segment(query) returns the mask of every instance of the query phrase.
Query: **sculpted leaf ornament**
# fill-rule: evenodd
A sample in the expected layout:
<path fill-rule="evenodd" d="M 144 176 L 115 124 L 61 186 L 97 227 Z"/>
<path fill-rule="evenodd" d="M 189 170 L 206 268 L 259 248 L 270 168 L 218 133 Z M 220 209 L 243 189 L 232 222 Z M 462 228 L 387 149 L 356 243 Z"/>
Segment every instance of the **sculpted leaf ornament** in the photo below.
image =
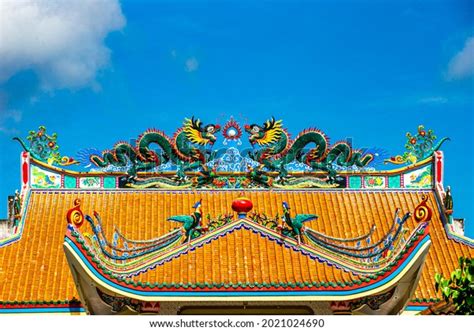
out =
<path fill-rule="evenodd" d="M 406 150 L 404 154 L 395 156 L 385 160 L 384 163 L 401 164 L 413 164 L 426 158 L 430 156 L 441 147 L 444 142 L 451 139 L 446 137 L 441 139 L 438 143 L 434 144 L 437 138 L 432 129 L 426 130 L 423 125 L 419 125 L 416 134 L 412 134 L 409 132 L 406 133 L 407 141 L 405 145 Z"/>
<path fill-rule="evenodd" d="M 29 152 L 32 157 L 40 161 L 45 162 L 51 165 L 57 165 L 66 166 L 79 163 L 72 158 L 67 156 L 60 156 L 59 151 L 59 146 L 57 143 L 57 134 L 55 133 L 48 135 L 45 126 L 39 126 L 38 131 L 31 130 L 26 138 L 30 143 L 28 144 L 18 137 L 14 137 L 13 140 L 17 140 L 21 145 L 25 151 Z"/>

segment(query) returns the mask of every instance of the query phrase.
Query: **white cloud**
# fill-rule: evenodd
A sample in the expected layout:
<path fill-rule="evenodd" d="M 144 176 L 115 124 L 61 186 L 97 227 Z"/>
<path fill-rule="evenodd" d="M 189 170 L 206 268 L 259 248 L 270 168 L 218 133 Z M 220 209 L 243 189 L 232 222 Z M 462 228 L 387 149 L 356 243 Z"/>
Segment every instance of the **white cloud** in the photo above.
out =
<path fill-rule="evenodd" d="M 0 113 L 0 120 L 2 120 L 11 119 L 13 122 L 18 123 L 20 122 L 22 117 L 22 113 L 18 110 L 8 110 Z"/>
<path fill-rule="evenodd" d="M 193 72 L 197 70 L 198 70 L 199 64 L 198 60 L 194 57 L 190 57 L 192 58 L 188 58 L 185 62 L 185 70 L 188 72 Z"/>
<path fill-rule="evenodd" d="M 70 0 L 66 1 L 50 0 L 29 0 L 25 1 L 11 0 L 2 0 L 0 6 L 0 83 L 4 82 L 20 71 L 32 69 L 38 76 L 42 89 L 47 90 L 58 88 L 78 88 L 87 86 L 98 88 L 95 80 L 97 72 L 109 65 L 110 51 L 104 44 L 104 39 L 110 32 L 119 30 L 125 26 L 125 20 L 118 0 Z"/>
<path fill-rule="evenodd" d="M 418 102 L 422 104 L 444 104 L 448 102 L 448 99 L 444 97 L 440 96 L 435 96 L 431 97 L 427 97 L 419 99 Z"/>
<path fill-rule="evenodd" d="M 467 39 L 463 49 L 454 56 L 448 64 L 448 68 L 447 77 L 449 80 L 466 78 L 470 76 L 474 76 L 474 36 Z"/>
<path fill-rule="evenodd" d="M 18 130 L 14 127 L 21 121 L 22 117 L 22 112 L 18 110 L 5 110 L 0 103 L 0 132 L 6 134 L 18 134 Z"/>

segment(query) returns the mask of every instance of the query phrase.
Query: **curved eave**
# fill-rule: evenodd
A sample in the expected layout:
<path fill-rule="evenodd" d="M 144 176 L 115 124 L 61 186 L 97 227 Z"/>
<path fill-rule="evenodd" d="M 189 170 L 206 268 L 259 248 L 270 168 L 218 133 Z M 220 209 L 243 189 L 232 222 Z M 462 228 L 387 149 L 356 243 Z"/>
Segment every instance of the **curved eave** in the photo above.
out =
<path fill-rule="evenodd" d="M 15 314 L 34 314 L 75 315 L 82 315 L 86 313 L 85 309 L 79 304 L 73 304 L 75 305 L 67 304 L 43 303 L 30 303 L 20 302 L 15 304 L 11 303 L 0 305 L 0 315 Z"/>
<path fill-rule="evenodd" d="M 443 198 L 441 193 L 438 187 L 435 187 L 435 194 L 437 206 L 440 212 L 440 216 L 448 239 L 467 246 L 474 249 L 474 240 L 471 238 L 455 233 L 451 228 L 449 224 L 449 220 L 447 216 L 446 210 L 443 203 Z"/>
<path fill-rule="evenodd" d="M 244 230 L 251 231 L 270 241 L 274 241 L 283 246 L 296 252 L 307 256 L 333 267 L 358 275 L 371 275 L 382 272 L 398 256 L 394 256 L 389 260 L 379 264 L 370 266 L 359 264 L 355 260 L 341 258 L 330 251 L 321 247 L 316 247 L 312 245 L 300 244 L 293 238 L 284 236 L 280 233 L 247 219 L 239 219 L 193 240 L 191 247 L 184 243 L 165 252 L 149 256 L 145 259 L 132 264 L 124 271 L 115 269 L 110 271 L 128 276 L 133 275 L 135 276 L 148 270 L 177 258 L 191 250 L 199 248 L 231 233 L 235 231 Z M 427 224 L 421 224 L 418 228 L 413 231 L 409 240 L 411 240 L 413 235 L 417 235 L 419 230 L 428 231 Z M 69 240 L 76 241 L 70 235 Z"/>
<path fill-rule="evenodd" d="M 76 280 L 76 285 L 87 284 L 114 295 L 144 301 L 241 301 L 245 300 L 256 301 L 276 300 L 289 301 L 332 301 L 351 300 L 384 292 L 394 287 L 400 282 L 410 282 L 407 276 L 411 269 L 421 267 L 431 244 L 430 235 L 426 231 L 405 253 L 402 257 L 389 271 L 367 282 L 357 285 L 343 287 L 339 286 L 331 288 L 317 288 L 309 287 L 286 289 L 271 288 L 237 289 L 168 289 L 155 290 L 149 287 L 131 286 L 122 281 L 108 277 L 70 238 L 65 237 L 64 248 L 67 259 Z M 86 282 L 78 282 L 78 278 L 85 278 Z"/>
<path fill-rule="evenodd" d="M 474 248 L 474 240 L 471 238 L 457 234 L 458 233 L 453 232 L 449 226 L 450 225 L 445 224 L 445 229 L 448 239 L 452 240 L 460 244 L 466 245 L 467 246 L 471 248 Z"/>

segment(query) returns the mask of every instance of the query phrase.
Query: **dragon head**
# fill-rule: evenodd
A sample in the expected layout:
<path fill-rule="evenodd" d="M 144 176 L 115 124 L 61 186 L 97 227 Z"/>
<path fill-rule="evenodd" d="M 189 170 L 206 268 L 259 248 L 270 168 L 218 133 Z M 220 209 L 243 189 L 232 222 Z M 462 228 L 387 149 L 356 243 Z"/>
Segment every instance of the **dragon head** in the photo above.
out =
<path fill-rule="evenodd" d="M 252 145 L 257 144 L 261 146 L 264 146 L 275 143 L 281 138 L 283 130 L 282 127 L 282 120 L 276 121 L 273 116 L 271 119 L 266 121 L 263 126 L 257 125 L 258 124 L 245 125 L 245 130 L 249 135 L 249 141 Z"/>
<path fill-rule="evenodd" d="M 190 119 L 185 119 L 183 131 L 186 133 L 186 137 L 193 143 L 203 146 L 207 144 L 214 144 L 217 139 L 215 134 L 219 132 L 221 128 L 219 124 L 210 124 L 203 126 L 201 121 L 193 117 Z"/>

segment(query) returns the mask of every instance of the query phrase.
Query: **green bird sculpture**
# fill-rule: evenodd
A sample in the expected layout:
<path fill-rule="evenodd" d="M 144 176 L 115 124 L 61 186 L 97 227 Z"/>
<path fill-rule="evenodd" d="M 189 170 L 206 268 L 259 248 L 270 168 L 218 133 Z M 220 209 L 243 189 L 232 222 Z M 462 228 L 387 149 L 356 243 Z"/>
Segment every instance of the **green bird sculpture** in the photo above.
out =
<path fill-rule="evenodd" d="M 182 223 L 186 238 L 185 239 L 189 245 L 190 241 L 194 235 L 195 231 L 201 232 L 202 228 L 201 227 L 202 213 L 201 208 L 201 204 L 202 200 L 201 199 L 193 205 L 194 211 L 192 215 L 178 215 L 169 217 L 167 220 L 170 221 Z"/>
<path fill-rule="evenodd" d="M 302 240 L 302 233 L 303 223 L 313 220 L 317 219 L 319 216 L 312 214 L 298 214 L 292 218 L 290 214 L 290 208 L 287 202 L 282 202 L 284 214 L 283 223 L 283 227 L 286 224 L 290 227 L 297 239 L 299 246 Z"/>

